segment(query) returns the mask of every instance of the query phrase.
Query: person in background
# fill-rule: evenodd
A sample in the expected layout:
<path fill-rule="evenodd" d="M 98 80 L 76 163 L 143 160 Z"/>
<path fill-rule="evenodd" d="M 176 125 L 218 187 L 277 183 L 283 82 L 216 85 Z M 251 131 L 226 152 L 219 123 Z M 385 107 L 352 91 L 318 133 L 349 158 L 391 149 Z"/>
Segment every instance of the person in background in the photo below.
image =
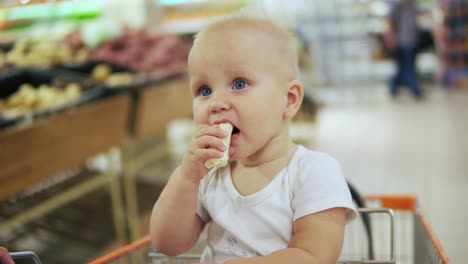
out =
<path fill-rule="evenodd" d="M 8 250 L 4 247 L 0 247 L 0 264 L 14 264 L 14 262 L 13 260 L 9 254 Z"/>
<path fill-rule="evenodd" d="M 235 16 L 214 23 L 203 30 L 197 35 L 188 59 L 190 87 L 193 98 L 193 117 L 197 127 L 189 147 L 179 167 L 173 172 L 153 209 L 150 222 L 150 232 L 153 244 L 159 252 L 172 256 L 185 253 L 196 243 L 204 227 L 208 224 L 208 242 L 201 259 L 201 263 L 220 263 L 233 264 L 252 263 L 285 264 L 336 263 L 342 248 L 346 223 L 356 217 L 357 213 L 339 163 L 329 155 L 308 149 L 293 142 L 289 135 L 290 122 L 300 108 L 304 93 L 299 78 L 297 45 L 287 31 L 267 20 L 243 16 Z M 222 157 L 225 151 L 229 153 L 229 160 L 226 166 L 209 170 L 204 166 L 205 161 Z M 233 127 L 229 145 L 225 146 L 222 140 L 229 136 L 218 125 L 229 122 Z"/>
<path fill-rule="evenodd" d="M 397 68 L 395 75 L 390 81 L 390 94 L 395 98 L 398 94 L 400 86 L 404 86 L 409 89 L 416 99 L 422 99 L 423 93 L 419 84 L 416 69 L 416 57 L 418 49 L 418 44 L 420 29 L 418 25 L 417 18 L 418 11 L 416 5 L 413 0 L 401 0 L 393 6 L 388 19 L 389 28 L 386 35 L 386 39 L 387 47 L 393 51 L 393 55 Z"/>

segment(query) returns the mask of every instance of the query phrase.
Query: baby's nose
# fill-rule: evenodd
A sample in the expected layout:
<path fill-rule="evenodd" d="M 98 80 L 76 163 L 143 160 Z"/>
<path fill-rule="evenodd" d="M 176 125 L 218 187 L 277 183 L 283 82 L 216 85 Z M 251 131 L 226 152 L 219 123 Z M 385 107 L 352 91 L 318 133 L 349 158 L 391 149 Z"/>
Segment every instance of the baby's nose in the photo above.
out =
<path fill-rule="evenodd" d="M 220 93 L 215 93 L 217 94 L 214 94 L 210 103 L 210 112 L 214 113 L 215 112 L 224 111 L 229 109 L 230 107 L 229 103 L 228 103 L 227 99 L 224 95 L 220 95 Z"/>
<path fill-rule="evenodd" d="M 214 113 L 217 112 L 221 111 L 225 111 L 229 109 L 229 104 L 223 101 L 212 101 L 210 105 L 210 112 Z"/>

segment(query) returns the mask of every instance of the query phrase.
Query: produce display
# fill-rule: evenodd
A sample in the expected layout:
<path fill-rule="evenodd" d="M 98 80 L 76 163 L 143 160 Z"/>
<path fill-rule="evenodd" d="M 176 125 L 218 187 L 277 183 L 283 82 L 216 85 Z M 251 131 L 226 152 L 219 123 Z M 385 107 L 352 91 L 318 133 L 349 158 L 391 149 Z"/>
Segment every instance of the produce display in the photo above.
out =
<path fill-rule="evenodd" d="M 99 64 L 93 68 L 91 75 L 92 79 L 97 82 L 103 84 L 108 87 L 115 87 L 132 84 L 134 81 L 134 75 L 128 72 L 120 72 L 112 73 L 112 69 L 109 65 L 103 64 Z"/>
<path fill-rule="evenodd" d="M 0 100 L 0 112 L 3 118 L 8 119 L 13 119 L 23 115 L 35 113 L 61 106 L 76 100 L 81 96 L 83 88 L 79 84 L 73 83 L 68 84 L 63 88 L 64 89 L 45 84 L 35 87 L 28 83 L 26 83 L 21 85 L 18 91 L 14 93 L 4 100 Z"/>
<path fill-rule="evenodd" d="M 88 100 L 88 87 L 93 87 L 92 97 L 107 96 L 110 92 L 103 92 L 102 88 L 134 88 L 151 81 L 186 72 L 188 54 L 193 42 L 192 37 L 188 37 L 166 34 L 155 34 L 142 30 L 135 30 L 125 29 L 120 36 L 114 36 L 92 47 L 86 45 L 80 31 L 75 31 L 66 35 L 62 39 L 50 38 L 23 38 L 18 40 L 6 49 L 0 50 L 0 128 L 4 127 L 5 121 L 12 120 L 30 114 L 37 118 L 44 110 L 51 114 L 63 106 L 67 107 L 77 100 L 81 98 L 80 102 Z M 56 82 L 65 72 L 78 78 L 71 82 Z M 31 76 L 39 71 L 48 76 Z M 33 73 L 11 77 L 18 72 Z"/>
<path fill-rule="evenodd" d="M 175 35 L 165 34 L 153 34 L 142 30 L 138 31 L 126 29 L 119 38 L 111 39 L 104 42 L 94 49 L 90 51 L 90 60 L 109 63 L 115 65 L 126 67 L 136 72 L 155 73 L 161 76 L 186 72 L 187 68 L 187 61 L 188 53 L 192 45 L 192 38 L 187 38 Z M 85 47 L 79 32 L 74 32 L 66 37 L 63 42 L 75 53 L 81 50 Z"/>
<path fill-rule="evenodd" d="M 44 70 L 34 69 L 12 69 L 0 74 L 0 129 L 6 124 L 13 124 L 16 122 L 8 122 L 21 119 L 24 115 L 30 115 L 34 118 L 44 116 L 98 97 L 101 93 L 98 89 L 93 86 L 81 75 L 74 73 L 50 69 Z"/>
<path fill-rule="evenodd" d="M 151 73 L 155 73 L 159 76 L 164 76 L 186 72 L 187 68 L 187 61 L 188 53 L 192 45 L 192 38 L 168 34 L 155 34 L 142 30 L 135 30 L 125 29 L 120 37 L 106 40 L 94 48 L 87 47 L 84 43 L 80 31 L 76 31 L 69 34 L 59 41 L 43 39 L 41 40 L 35 40 L 31 38 L 24 38 L 19 40 L 14 43 L 13 48 L 4 54 L 0 54 L 0 69 L 8 65 L 18 68 L 47 68 L 58 65 L 75 65 L 92 61 L 102 62 L 125 67 L 135 72 Z M 119 76 L 118 79 L 127 79 L 127 77 Z"/>
<path fill-rule="evenodd" d="M 44 68 L 59 64 L 82 63 L 89 59 L 89 51 L 85 49 L 73 50 L 69 47 L 59 42 L 46 40 L 34 41 L 26 38 L 20 40 L 15 43 L 12 50 L 7 53 L 5 63 L 12 65 L 18 68 L 33 67 Z"/>

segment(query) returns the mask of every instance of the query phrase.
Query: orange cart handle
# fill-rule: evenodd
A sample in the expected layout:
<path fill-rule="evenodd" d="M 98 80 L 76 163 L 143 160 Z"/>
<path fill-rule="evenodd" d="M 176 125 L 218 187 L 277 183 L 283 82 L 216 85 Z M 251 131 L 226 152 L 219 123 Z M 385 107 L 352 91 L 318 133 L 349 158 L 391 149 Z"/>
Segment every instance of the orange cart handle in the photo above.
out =
<path fill-rule="evenodd" d="M 376 201 L 380 203 L 380 207 L 385 208 L 397 210 L 408 211 L 415 212 L 417 203 L 417 199 L 416 196 L 412 195 L 367 195 L 363 197 L 367 201 Z"/>
<path fill-rule="evenodd" d="M 146 236 L 132 243 L 127 245 L 97 259 L 93 260 L 87 264 L 103 264 L 108 263 L 119 258 L 136 249 L 146 246 L 151 243 L 150 235 L 146 235 Z"/>
<path fill-rule="evenodd" d="M 449 259 L 447 255 L 445 253 L 440 243 L 431 227 L 427 218 L 424 214 L 420 213 L 419 212 L 417 216 L 420 218 L 420 219 L 426 232 L 433 244 L 435 251 L 436 249 L 437 254 L 440 258 L 442 264 L 450 264 Z"/>

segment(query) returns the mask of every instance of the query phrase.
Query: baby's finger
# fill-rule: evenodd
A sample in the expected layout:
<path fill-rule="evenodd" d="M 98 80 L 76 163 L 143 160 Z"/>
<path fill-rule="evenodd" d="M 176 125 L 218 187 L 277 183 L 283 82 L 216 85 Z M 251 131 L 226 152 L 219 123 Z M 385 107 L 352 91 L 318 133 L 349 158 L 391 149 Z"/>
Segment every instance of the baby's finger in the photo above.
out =
<path fill-rule="evenodd" d="M 215 137 L 220 138 L 224 138 L 227 136 L 227 132 L 216 126 L 200 125 L 196 132 L 195 133 L 195 138 L 198 138 L 206 135 Z"/>
<path fill-rule="evenodd" d="M 7 249 L 3 247 L 0 247 L 0 263 L 5 264 L 14 264 L 14 262 L 10 255 L 9 254 Z"/>
<path fill-rule="evenodd" d="M 203 162 L 210 159 L 220 158 L 223 156 L 223 152 L 213 149 L 197 149 L 194 153 L 196 157 L 196 159 Z"/>
<path fill-rule="evenodd" d="M 201 136 L 203 137 L 197 139 L 196 142 L 196 144 L 197 148 L 204 149 L 210 149 L 208 148 L 216 149 L 216 150 L 224 152 L 227 149 L 222 140 L 218 138 L 211 136 Z"/>

